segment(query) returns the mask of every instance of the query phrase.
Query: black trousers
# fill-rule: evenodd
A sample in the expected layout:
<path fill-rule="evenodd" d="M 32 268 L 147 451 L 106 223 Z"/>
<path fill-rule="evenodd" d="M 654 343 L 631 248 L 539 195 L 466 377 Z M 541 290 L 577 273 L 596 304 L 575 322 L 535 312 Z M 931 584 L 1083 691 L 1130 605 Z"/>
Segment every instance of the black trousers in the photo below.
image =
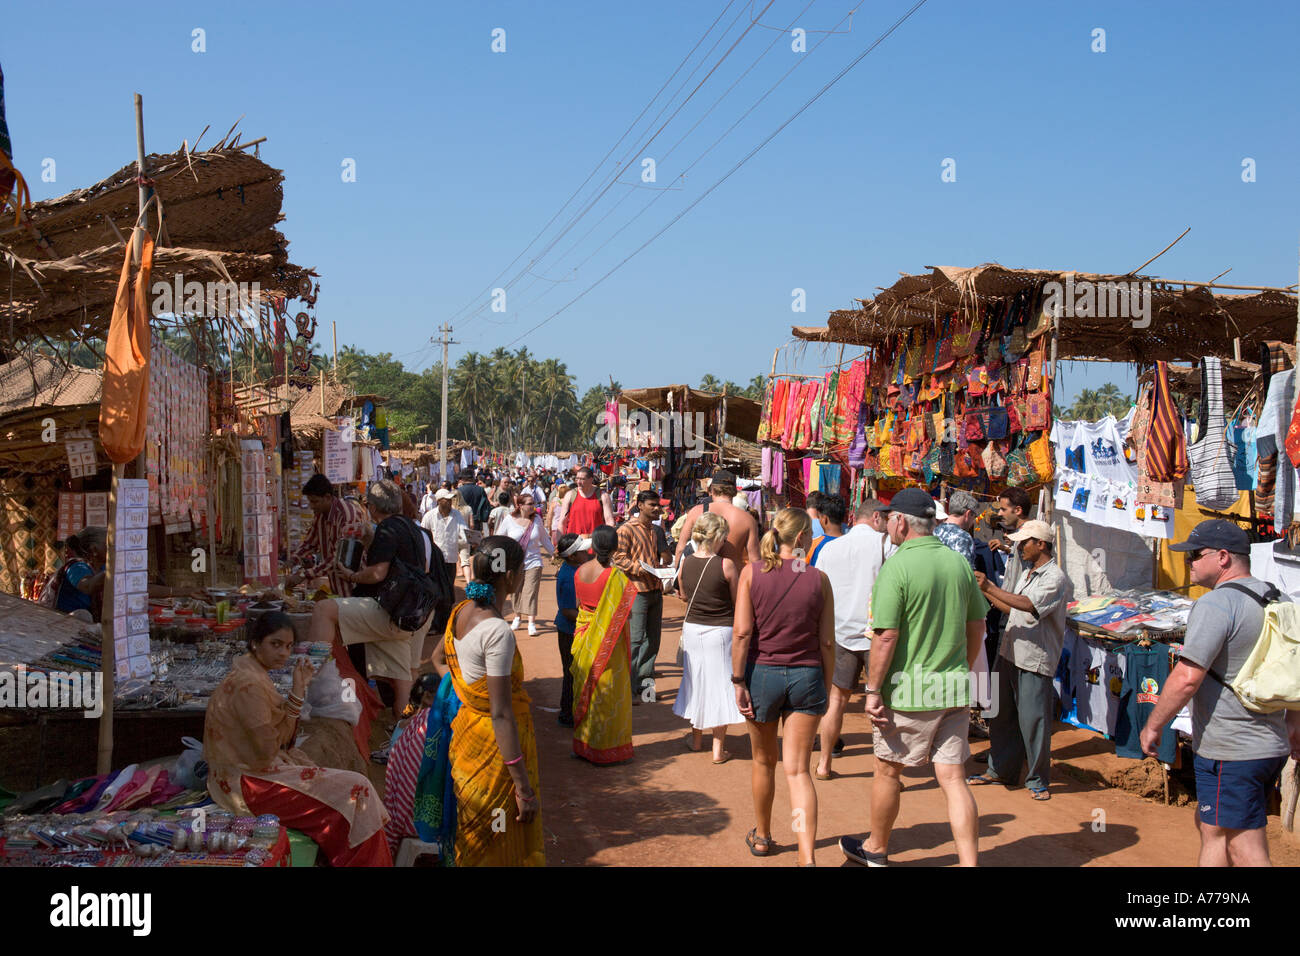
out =
<path fill-rule="evenodd" d="M 573 633 L 566 633 L 562 631 L 557 631 L 557 641 L 562 663 L 560 714 L 564 717 L 571 718 L 573 705 L 573 685 L 571 673 Z"/>

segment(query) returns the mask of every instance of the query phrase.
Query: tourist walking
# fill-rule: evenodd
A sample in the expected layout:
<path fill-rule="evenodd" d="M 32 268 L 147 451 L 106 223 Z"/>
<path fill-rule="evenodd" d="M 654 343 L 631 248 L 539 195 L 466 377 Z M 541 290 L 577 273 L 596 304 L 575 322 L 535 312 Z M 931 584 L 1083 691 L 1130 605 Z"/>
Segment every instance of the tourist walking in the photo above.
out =
<path fill-rule="evenodd" d="M 515 497 L 513 511 L 499 518 L 498 531 L 518 542 L 525 553 L 524 573 L 512 600 L 514 616 L 511 626 L 512 630 L 520 628 L 523 616 L 527 618 L 529 636 L 536 636 L 538 632 L 535 621 L 543 564 L 541 555 L 543 551 L 552 558 L 555 553 L 542 521 L 536 514 L 535 499 L 528 493 L 520 490 Z"/>
<path fill-rule="evenodd" d="M 524 689 L 523 661 L 502 610 L 509 593 L 516 590 L 523 573 L 524 553 L 516 541 L 506 536 L 489 536 L 474 550 L 474 580 L 467 588 L 468 599 L 454 607 L 443 639 L 434 649 L 433 662 L 439 673 L 450 672 L 460 707 L 452 723 L 450 758 L 456 801 L 455 866 L 544 866 L 544 834 L 540 814 L 538 756 L 529 698 Z"/>
<path fill-rule="evenodd" d="M 467 542 L 466 534 L 467 528 L 466 522 L 461 512 L 452 506 L 456 496 L 454 492 L 440 488 L 434 494 L 435 506 L 424 515 L 420 525 L 429 533 L 440 552 L 447 571 L 447 581 L 453 584 L 457 576 L 457 557 L 461 549 Z"/>
<path fill-rule="evenodd" d="M 761 561 L 747 565 L 739 574 L 732 658 L 732 676 L 738 709 L 746 717 L 753 755 L 751 780 L 756 822 L 745 839 L 753 856 L 769 856 L 773 851 L 771 817 L 775 788 L 775 769 L 779 753 L 789 788 L 800 865 L 815 865 L 818 805 L 809 765 L 817 724 L 826 710 L 834 658 L 834 598 L 826 575 L 802 560 L 811 547 L 811 521 L 803 510 L 786 508 L 777 514 L 760 544 Z M 781 717 L 786 717 L 784 739 L 777 743 Z"/>
<path fill-rule="evenodd" d="M 829 541 L 817 554 L 814 565 L 828 577 L 834 597 L 835 637 L 835 664 L 830 686 L 827 711 L 820 724 L 820 756 L 814 776 L 820 780 L 833 779 L 832 763 L 848 703 L 867 667 L 870 644 L 870 599 L 875 580 L 886 559 L 896 550 L 886 533 L 874 529 L 872 518 L 884 507 L 876 499 L 865 499 L 855 511 L 856 521 L 845 535 Z"/>
<path fill-rule="evenodd" d="M 728 528 L 726 521 L 717 513 L 707 513 L 695 523 L 692 534 L 697 549 L 682 562 L 678 577 L 679 595 L 688 603 L 681 630 L 683 675 L 672 712 L 690 721 L 692 728 L 688 748 L 696 752 L 702 750 L 702 735 L 707 729 L 712 737 L 713 764 L 725 763 L 732 756 L 725 748 L 727 726 L 743 722 L 730 681 L 734 614 L 739 572 L 733 560 L 718 555 L 717 550 L 726 539 Z"/>
<path fill-rule="evenodd" d="M 676 563 L 691 542 L 694 523 L 705 513 L 717 513 L 726 521 L 728 528 L 727 540 L 720 548 L 719 553 L 735 562 L 738 568 L 760 560 L 759 529 L 752 514 L 735 506 L 732 501 L 737 492 L 736 479 L 733 473 L 724 469 L 717 469 L 713 473 L 709 486 L 709 498 L 703 503 L 695 506 L 686 513 L 680 531 L 673 529 L 677 536 Z"/>
<path fill-rule="evenodd" d="M 561 505 L 560 525 L 562 533 L 573 533 L 588 536 L 600 525 L 614 526 L 615 520 L 609 494 L 596 488 L 594 473 L 590 467 L 584 466 L 576 471 L 576 487 L 566 493 Z"/>
<path fill-rule="evenodd" d="M 1190 612 L 1180 660 L 1168 676 L 1139 738 L 1143 753 L 1156 757 L 1162 732 L 1186 704 L 1192 703 L 1192 741 L 1198 808 L 1195 822 L 1201 838 L 1199 866 L 1271 866 L 1265 827 L 1269 795 L 1289 755 L 1300 762 L 1300 711 L 1287 709 L 1262 714 L 1246 708 L 1231 687 L 1259 639 L 1265 620 L 1265 603 L 1288 600 L 1276 588 L 1251 575 L 1249 535 L 1230 520 L 1212 519 L 1199 523 L 1183 542 L 1170 545 L 1171 550 L 1184 552 L 1193 585 L 1211 589 L 1196 600 Z"/>
<path fill-rule="evenodd" d="M 631 725 L 631 662 L 629 622 L 637 593 L 627 576 L 612 564 L 618 541 L 617 531 L 604 524 L 594 529 L 590 540 L 595 559 L 580 566 L 575 576 L 575 589 L 579 607 L 572 646 L 573 714 L 574 722 L 573 753 L 595 764 L 609 764 L 629 759 L 633 756 Z"/>
<path fill-rule="evenodd" d="M 897 549 L 878 573 L 871 600 L 873 635 L 868 669 L 866 710 L 874 726 L 873 747 L 876 758 L 871 795 L 871 831 L 865 840 L 841 837 L 840 848 L 850 861 L 870 866 L 886 866 L 889 838 L 898 813 L 903 768 L 933 765 L 936 779 L 947 800 L 948 815 L 961 866 L 975 866 L 977 859 L 978 810 L 965 778 L 964 765 L 969 757 L 968 732 L 971 699 L 969 674 L 984 636 L 984 617 L 988 608 L 967 562 L 933 536 L 935 503 L 926 491 L 908 487 L 892 496 L 887 529 Z"/>

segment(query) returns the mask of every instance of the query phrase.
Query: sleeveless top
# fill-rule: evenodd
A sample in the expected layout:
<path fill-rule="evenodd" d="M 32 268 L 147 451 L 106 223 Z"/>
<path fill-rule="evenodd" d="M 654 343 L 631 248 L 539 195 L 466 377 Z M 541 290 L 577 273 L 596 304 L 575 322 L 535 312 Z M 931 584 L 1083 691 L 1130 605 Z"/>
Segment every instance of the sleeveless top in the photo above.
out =
<path fill-rule="evenodd" d="M 577 599 L 580 606 L 590 611 L 594 611 L 598 605 L 613 569 L 612 566 L 603 570 L 599 577 L 594 582 L 588 583 L 582 581 L 575 576 L 574 583 Z"/>
<path fill-rule="evenodd" d="M 696 555 L 691 555 L 683 559 L 680 574 L 683 590 L 690 610 L 684 622 L 704 626 L 733 626 L 734 614 L 730 588 L 723 571 L 721 557 L 702 558 Z"/>
<path fill-rule="evenodd" d="M 751 584 L 751 599 L 754 607 L 755 629 L 749 652 L 749 661 L 770 666 L 821 666 L 820 637 L 820 620 L 824 602 L 821 590 L 821 575 L 808 565 L 800 572 L 793 571 L 794 559 L 785 559 L 780 568 L 765 572 L 760 565 L 753 565 Z"/>
<path fill-rule="evenodd" d="M 566 517 L 566 532 L 588 535 L 597 527 L 604 523 L 603 514 L 603 509 L 600 492 L 598 491 L 590 498 L 584 498 L 580 492 L 575 494 L 575 499 Z"/>

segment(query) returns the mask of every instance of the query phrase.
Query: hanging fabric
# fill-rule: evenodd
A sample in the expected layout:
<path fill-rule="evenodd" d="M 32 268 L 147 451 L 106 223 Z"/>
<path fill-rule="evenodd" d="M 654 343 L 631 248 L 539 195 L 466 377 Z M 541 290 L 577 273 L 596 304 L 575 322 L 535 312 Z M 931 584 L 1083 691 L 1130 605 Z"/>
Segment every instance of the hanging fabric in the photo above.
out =
<path fill-rule="evenodd" d="M 1188 470 L 1187 448 L 1181 425 L 1181 420 L 1173 399 L 1168 376 L 1168 362 L 1158 361 L 1156 367 L 1150 430 L 1147 436 L 1145 460 L 1147 474 L 1153 481 L 1172 482 L 1184 478 Z"/>
<path fill-rule="evenodd" d="M 1202 362 L 1202 406 L 1205 417 L 1205 429 L 1199 440 L 1188 448 L 1187 453 L 1198 504 L 1211 510 L 1223 511 L 1235 504 L 1239 497 L 1229 455 L 1223 404 L 1221 363 L 1217 357 L 1203 357 Z"/>
<path fill-rule="evenodd" d="M 99 438 L 111 460 L 120 465 L 136 458 L 145 445 L 148 405 L 149 367 L 151 343 L 147 297 L 155 243 L 145 230 L 137 227 L 127 245 L 105 347 L 105 362 L 101 393 Z M 137 236 L 142 236 L 140 263 L 133 290 L 131 281 L 132 247 Z"/>

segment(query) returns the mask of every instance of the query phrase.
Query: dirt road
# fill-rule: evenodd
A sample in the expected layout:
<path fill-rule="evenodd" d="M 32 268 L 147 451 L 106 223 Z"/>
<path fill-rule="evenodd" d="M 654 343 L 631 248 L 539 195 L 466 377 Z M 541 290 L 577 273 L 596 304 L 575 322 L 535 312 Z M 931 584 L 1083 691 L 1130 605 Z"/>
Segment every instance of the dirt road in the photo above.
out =
<path fill-rule="evenodd" d="M 539 737 L 542 807 L 549 865 L 639 865 L 792 866 L 796 864 L 787 788 L 779 768 L 773 822 L 779 852 L 767 861 L 750 856 L 743 838 L 753 824 L 748 739 L 741 725 L 731 728 L 727 745 L 737 758 L 715 767 L 708 753 L 687 752 L 682 742 L 689 726 L 671 712 L 682 670 L 675 663 L 683 604 L 672 596 L 665 599 L 663 640 L 658 663 L 657 702 L 633 707 L 634 760 L 622 765 L 598 768 L 571 756 L 571 732 L 556 723 L 561 669 L 554 626 L 554 570 L 547 565 L 541 591 L 537 638 L 518 633 Z M 1171 807 L 1064 772 L 1058 764 L 1119 759 L 1103 754 L 1111 747 L 1096 735 L 1058 724 L 1054 738 L 1052 799 L 1035 803 L 1026 791 L 984 786 L 974 791 L 980 813 L 980 864 L 994 866 L 1189 866 L 1195 863 L 1198 844 L 1191 806 Z M 867 827 L 872 766 L 870 726 L 857 693 L 844 722 L 845 753 L 835 761 L 836 780 L 815 783 L 819 802 L 818 863 L 824 866 L 844 863 L 836 842 L 842 834 L 862 836 Z M 956 862 L 943 796 L 929 771 L 906 774 L 899 818 L 891 842 L 891 863 L 920 866 L 952 865 Z M 1276 816 L 1268 820 L 1274 865 L 1300 865 L 1300 845 L 1281 833 Z M 975 754 L 987 749 L 987 741 L 971 741 Z M 970 773 L 983 769 L 972 761 Z"/>

